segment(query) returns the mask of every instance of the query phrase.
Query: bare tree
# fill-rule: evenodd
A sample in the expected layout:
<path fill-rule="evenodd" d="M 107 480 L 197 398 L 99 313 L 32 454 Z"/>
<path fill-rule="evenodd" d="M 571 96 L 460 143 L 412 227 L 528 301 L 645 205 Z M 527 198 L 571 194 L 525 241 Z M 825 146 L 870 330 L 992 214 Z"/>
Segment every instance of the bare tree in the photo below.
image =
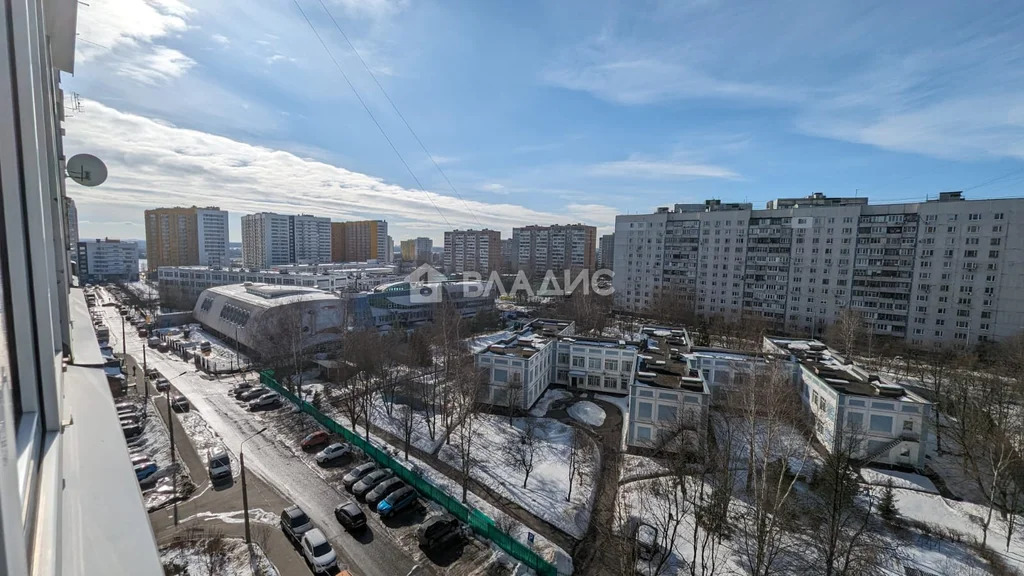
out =
<path fill-rule="evenodd" d="M 524 474 L 523 488 L 525 489 L 530 475 L 535 465 L 535 457 L 538 451 L 539 439 L 537 433 L 535 418 L 524 418 L 520 420 L 522 424 L 517 441 L 509 442 L 502 447 L 503 457 L 508 466 Z"/>
<path fill-rule="evenodd" d="M 301 395 L 301 374 L 303 365 L 307 358 L 307 342 L 310 328 L 304 324 L 305 313 L 300 308 L 272 308 L 263 313 L 252 327 L 245 328 L 260 336 L 259 343 L 254 351 L 254 360 L 259 366 L 273 370 L 278 381 L 285 385 L 291 391 Z"/>
<path fill-rule="evenodd" d="M 522 373 L 517 371 L 512 373 L 508 386 L 508 412 L 509 424 L 512 424 L 516 411 L 522 400 L 523 388 Z"/>
<path fill-rule="evenodd" d="M 657 552 L 649 558 L 646 573 L 654 575 L 663 574 L 669 559 L 674 555 L 681 556 L 681 550 L 677 549 L 677 538 L 684 519 L 689 512 L 688 501 L 686 494 L 688 485 L 675 476 L 656 478 L 645 483 L 640 492 L 640 499 L 644 513 L 644 521 L 657 530 Z"/>
<path fill-rule="evenodd" d="M 842 310 L 826 331 L 825 338 L 827 343 L 840 351 L 846 361 L 852 361 L 854 355 L 860 342 L 864 337 L 866 333 L 864 318 L 860 313 L 848 307 Z"/>
<path fill-rule="evenodd" d="M 387 416 L 391 416 L 402 375 L 404 370 L 404 348 L 401 335 L 397 332 L 391 332 L 374 340 L 377 354 L 375 364 L 377 384 Z"/>
<path fill-rule="evenodd" d="M 458 430 L 458 450 L 460 457 L 460 466 L 462 490 L 462 501 L 467 502 L 468 487 L 474 462 L 473 444 L 479 421 L 477 410 L 477 399 L 482 383 L 482 374 L 471 364 L 463 364 L 461 368 L 455 375 L 453 395 L 454 411 L 456 415 Z"/>
<path fill-rule="evenodd" d="M 227 543 L 223 533 L 219 530 L 214 529 L 207 531 L 206 535 L 199 543 L 198 553 L 196 558 L 203 572 L 207 576 L 219 576 L 225 572 L 228 566 Z"/>
<path fill-rule="evenodd" d="M 405 459 L 408 461 L 412 435 L 415 429 L 415 412 L 411 405 L 414 395 L 413 387 L 407 379 L 401 388 L 406 391 L 406 403 L 398 404 L 395 408 L 401 431 L 404 448 Z"/>
<path fill-rule="evenodd" d="M 809 455 L 810 441 L 799 432 L 806 428 L 802 403 L 791 381 L 788 365 L 777 361 L 767 369 L 759 371 L 754 385 L 744 387 L 732 397 L 737 403 L 734 409 L 743 424 L 743 442 L 747 443 L 746 491 L 750 510 L 739 516 L 740 531 L 739 546 L 745 566 L 753 576 L 771 576 L 787 569 L 782 561 L 795 544 L 786 532 L 795 520 L 796 510 L 791 498 L 797 478 L 795 474 L 789 474 L 790 468 L 802 469 Z"/>
<path fill-rule="evenodd" d="M 723 542 L 732 535 L 733 529 L 729 516 L 730 506 L 735 479 L 732 465 L 733 433 L 727 419 L 715 416 L 717 427 L 723 432 L 714 445 L 696 455 L 696 458 L 678 458 L 671 460 L 674 472 L 681 481 L 688 483 L 689 487 L 684 494 L 693 513 L 693 521 L 691 526 L 689 558 L 688 563 L 691 576 L 714 576 L 721 566 Z"/>
<path fill-rule="evenodd" d="M 593 478 L 597 471 L 595 467 L 597 454 L 595 444 L 581 428 L 574 425 L 571 429 L 568 469 L 569 479 L 566 500 L 570 502 L 574 485 L 584 486 Z"/>
<path fill-rule="evenodd" d="M 644 312 L 658 323 L 675 326 L 695 325 L 696 321 L 695 308 L 695 295 L 692 289 L 677 285 L 665 285 L 655 292 L 651 305 Z"/>

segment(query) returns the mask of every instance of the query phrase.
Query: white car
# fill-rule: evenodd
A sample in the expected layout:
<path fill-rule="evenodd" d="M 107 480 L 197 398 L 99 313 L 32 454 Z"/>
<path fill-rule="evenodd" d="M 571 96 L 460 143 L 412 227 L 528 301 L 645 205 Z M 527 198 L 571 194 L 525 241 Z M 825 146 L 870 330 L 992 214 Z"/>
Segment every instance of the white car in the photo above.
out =
<path fill-rule="evenodd" d="M 301 546 L 305 559 L 315 573 L 324 573 L 333 568 L 337 565 L 337 557 L 322 531 L 318 528 L 313 528 L 305 533 L 302 537 Z"/>
<path fill-rule="evenodd" d="M 315 460 L 318 464 L 323 465 L 329 464 L 340 458 L 351 454 L 352 450 L 352 446 L 346 443 L 335 443 L 328 446 L 315 455 Z"/>
<path fill-rule="evenodd" d="M 272 392 L 264 394 L 249 402 L 248 406 L 249 410 L 257 410 L 257 409 L 280 405 L 281 401 L 281 397 L 279 394 Z"/>

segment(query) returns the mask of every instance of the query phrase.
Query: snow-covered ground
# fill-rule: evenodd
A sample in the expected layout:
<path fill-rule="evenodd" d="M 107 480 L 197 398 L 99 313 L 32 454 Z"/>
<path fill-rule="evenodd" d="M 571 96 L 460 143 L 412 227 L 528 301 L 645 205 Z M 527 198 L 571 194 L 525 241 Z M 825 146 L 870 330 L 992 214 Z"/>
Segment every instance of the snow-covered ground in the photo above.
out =
<path fill-rule="evenodd" d="M 182 497 L 190 493 L 193 487 L 188 472 L 184 466 L 176 465 L 172 466 L 169 434 L 154 406 L 151 402 L 146 407 L 147 416 L 143 433 L 139 436 L 126 442 L 130 456 L 146 456 L 157 464 L 158 471 L 140 484 L 147 509 L 153 511 L 173 499 L 175 492 L 174 476 L 177 480 L 177 494 Z"/>
<path fill-rule="evenodd" d="M 899 488 L 922 491 L 937 494 L 939 493 L 932 481 L 926 477 L 918 474 L 898 471 L 867 468 L 861 469 L 861 475 L 867 484 L 882 486 L 891 481 L 895 489 Z"/>
<path fill-rule="evenodd" d="M 476 336 L 466 339 L 466 342 L 471 352 L 476 353 L 499 341 L 512 335 L 512 332 L 506 330 Z"/>
<path fill-rule="evenodd" d="M 584 424 L 594 427 L 599 427 L 605 422 L 606 415 L 603 409 L 595 403 L 588 401 L 580 401 L 571 405 L 568 410 L 568 414 L 575 420 Z"/>
<path fill-rule="evenodd" d="M 620 481 L 629 481 L 637 478 L 668 473 L 668 468 L 658 460 L 646 456 L 642 456 L 627 454 L 623 454 L 620 466 Z"/>
<path fill-rule="evenodd" d="M 214 574 L 226 576 L 277 576 L 277 570 L 258 545 L 254 545 L 251 559 L 244 540 L 232 538 L 222 538 L 215 544 L 208 538 L 197 538 L 196 540 L 170 544 L 161 548 L 161 562 L 167 575 L 193 575 Z"/>
<path fill-rule="evenodd" d="M 537 401 L 529 412 L 531 416 L 538 417 L 542 417 L 546 415 L 552 403 L 559 400 L 572 397 L 571 393 L 563 389 L 548 388 L 542 396 Z"/>
<path fill-rule="evenodd" d="M 200 458 L 205 460 L 207 454 L 210 449 L 225 448 L 223 441 L 220 437 L 206 422 L 199 410 L 194 409 L 177 414 L 180 422 Z M 240 473 L 240 466 L 234 454 L 228 451 L 232 473 L 236 479 Z M 202 471 L 194 471 L 198 474 Z"/>
<path fill-rule="evenodd" d="M 483 414 L 473 440 L 475 456 L 478 460 L 471 473 L 475 479 L 495 488 L 498 492 L 515 501 L 530 512 L 577 538 L 582 537 L 589 522 L 592 500 L 592 485 L 574 486 L 571 502 L 566 500 L 569 490 L 569 467 L 572 431 L 569 426 L 550 419 L 536 419 L 536 445 L 532 470 L 524 489 L 523 484 L 524 473 L 518 470 L 503 457 L 505 446 L 519 442 L 525 425 L 524 418 L 515 418 L 511 426 L 507 417 Z M 443 446 L 437 455 L 456 468 L 460 466 L 461 460 L 456 444 L 457 432 L 451 445 Z M 595 461 L 590 466 L 596 467 Z"/>

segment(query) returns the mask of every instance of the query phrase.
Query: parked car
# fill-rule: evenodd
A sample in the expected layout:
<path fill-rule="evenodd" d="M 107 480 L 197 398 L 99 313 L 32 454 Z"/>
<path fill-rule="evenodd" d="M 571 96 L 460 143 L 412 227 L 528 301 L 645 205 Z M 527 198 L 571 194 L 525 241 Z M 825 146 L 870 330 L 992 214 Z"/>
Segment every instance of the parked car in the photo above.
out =
<path fill-rule="evenodd" d="M 282 529 L 286 536 L 296 543 L 298 543 L 304 534 L 313 528 L 313 524 L 306 513 L 299 507 L 294 505 L 285 509 L 281 515 L 280 522 Z"/>
<path fill-rule="evenodd" d="M 142 412 L 139 406 L 133 403 L 120 403 L 115 405 L 116 410 L 118 414 L 136 414 Z"/>
<path fill-rule="evenodd" d="M 234 386 L 229 390 L 229 394 L 237 397 L 243 392 L 250 390 L 253 386 L 253 384 L 249 382 L 242 382 Z"/>
<path fill-rule="evenodd" d="M 263 408 L 267 408 L 273 406 L 279 406 L 281 402 L 281 397 L 279 394 L 272 392 L 268 392 L 249 402 L 248 406 L 249 410 L 255 410 Z"/>
<path fill-rule="evenodd" d="M 380 483 L 394 476 L 394 472 L 390 469 L 384 468 L 375 471 L 365 476 L 354 484 L 351 491 L 356 497 L 363 497 Z"/>
<path fill-rule="evenodd" d="M 356 483 L 360 481 L 363 477 L 372 472 L 376 469 L 376 464 L 373 462 L 366 462 L 353 468 L 342 478 L 342 482 L 346 489 L 351 490 Z"/>
<path fill-rule="evenodd" d="M 148 335 L 148 330 L 145 328 L 138 328 L 138 332 L 137 332 L 139 337 L 146 338 Z"/>
<path fill-rule="evenodd" d="M 313 528 L 303 535 L 301 541 L 301 546 L 305 559 L 314 573 L 324 573 L 334 568 L 337 564 L 337 558 L 335 553 L 321 530 L 317 528 Z"/>
<path fill-rule="evenodd" d="M 328 465 L 352 453 L 352 446 L 346 443 L 333 443 L 315 455 L 315 461 L 320 465 Z"/>
<path fill-rule="evenodd" d="M 155 383 L 155 387 L 158 392 L 166 392 L 170 388 L 170 384 L 169 380 L 163 377 L 159 377 Z"/>
<path fill-rule="evenodd" d="M 121 425 L 123 426 L 127 424 L 132 425 L 140 425 L 142 420 L 141 414 L 136 413 L 125 413 L 123 414 L 119 414 L 119 420 Z"/>
<path fill-rule="evenodd" d="M 218 447 L 209 449 L 207 454 L 208 460 L 208 469 L 211 480 L 217 480 L 226 477 L 230 477 L 232 473 L 229 455 L 223 448 Z"/>
<path fill-rule="evenodd" d="M 411 487 L 407 486 L 393 492 L 389 495 L 377 505 L 377 511 L 383 517 L 387 517 L 397 513 L 413 505 L 417 500 L 417 492 Z"/>
<path fill-rule="evenodd" d="M 151 348 L 155 348 L 159 346 L 161 342 L 160 337 L 150 336 L 147 341 L 147 345 Z"/>
<path fill-rule="evenodd" d="M 641 559 L 648 560 L 654 557 L 657 550 L 658 532 L 657 528 L 645 523 L 641 523 L 637 525 L 634 537 L 636 547 L 638 555 Z"/>
<path fill-rule="evenodd" d="M 160 372 L 155 368 L 148 368 L 146 372 L 146 376 L 151 379 L 154 379 L 162 377 L 161 376 Z"/>
<path fill-rule="evenodd" d="M 308 434 L 300 443 L 300 446 L 304 449 L 311 449 L 328 444 L 330 440 L 328 432 L 321 430 Z"/>
<path fill-rule="evenodd" d="M 349 531 L 353 531 L 362 528 L 366 527 L 366 518 L 365 514 L 359 506 L 352 500 L 345 500 L 335 508 L 334 513 L 339 523 Z"/>
<path fill-rule="evenodd" d="M 140 482 L 145 480 L 157 472 L 158 468 L 157 464 L 152 461 L 146 461 L 135 465 L 134 468 L 137 478 Z"/>
<path fill-rule="evenodd" d="M 374 507 L 388 495 L 404 486 L 404 483 L 398 477 L 391 477 L 379 483 L 375 487 L 365 494 L 364 498 L 367 504 Z"/>
<path fill-rule="evenodd" d="M 139 464 L 147 462 L 152 461 L 152 458 L 147 454 L 138 454 L 131 457 L 130 460 L 133 466 L 134 467 Z"/>
<path fill-rule="evenodd" d="M 129 440 L 137 437 L 142 434 L 142 427 L 137 424 L 127 424 L 122 426 L 122 430 L 126 439 Z"/>
<path fill-rule="evenodd" d="M 184 412 L 190 410 L 190 405 L 188 399 L 184 395 L 178 394 L 173 397 L 171 402 L 171 406 L 175 411 Z"/>
<path fill-rule="evenodd" d="M 462 533 L 461 525 L 455 517 L 449 514 L 441 514 L 427 519 L 417 530 L 417 537 L 419 545 L 426 550 L 437 550 L 461 537 Z"/>
<path fill-rule="evenodd" d="M 257 386 L 259 387 L 254 387 L 237 395 L 236 398 L 242 401 L 248 402 L 253 400 L 262 395 L 271 391 L 264 386 Z"/>

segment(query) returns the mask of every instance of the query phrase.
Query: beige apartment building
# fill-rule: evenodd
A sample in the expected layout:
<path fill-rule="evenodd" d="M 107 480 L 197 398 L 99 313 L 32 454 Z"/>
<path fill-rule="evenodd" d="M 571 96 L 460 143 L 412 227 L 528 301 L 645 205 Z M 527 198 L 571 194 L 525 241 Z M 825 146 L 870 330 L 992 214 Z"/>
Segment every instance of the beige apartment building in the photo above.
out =
<path fill-rule="evenodd" d="M 147 271 L 155 273 L 160 266 L 176 266 L 197 265 L 223 267 L 229 266 L 227 251 L 229 238 L 228 225 L 228 212 L 215 207 L 191 207 L 158 208 L 145 211 Z"/>
<path fill-rule="evenodd" d="M 331 261 L 336 262 L 363 262 L 373 260 L 386 264 L 392 260 L 392 251 L 388 233 L 388 226 L 386 220 L 365 220 L 367 221 L 331 222 Z"/>

